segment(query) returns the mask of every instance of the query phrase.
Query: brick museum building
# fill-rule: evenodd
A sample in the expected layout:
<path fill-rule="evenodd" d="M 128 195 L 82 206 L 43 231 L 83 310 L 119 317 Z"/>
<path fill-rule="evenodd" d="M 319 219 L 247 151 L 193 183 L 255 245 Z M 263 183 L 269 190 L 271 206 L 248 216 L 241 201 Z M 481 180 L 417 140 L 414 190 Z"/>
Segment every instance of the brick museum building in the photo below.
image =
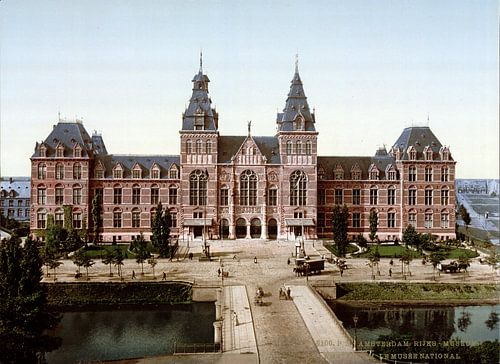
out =
<path fill-rule="evenodd" d="M 209 97 L 209 80 L 201 68 L 192 81 L 192 96 L 180 122 L 180 152 L 174 155 L 118 155 L 109 153 L 100 134 L 89 135 L 81 122 L 69 122 L 60 120 L 43 142 L 37 143 L 31 159 L 31 230 L 36 235 L 46 228 L 49 215 L 53 215 L 54 223 L 63 225 L 69 211 L 74 228 L 92 230 L 92 201 L 97 194 L 102 213 L 99 239 L 105 242 L 127 242 L 142 232 L 148 240 L 151 233 L 151 223 L 159 201 L 172 213 L 172 233 L 180 238 L 189 239 L 200 237 L 230 239 L 293 239 L 301 235 L 307 238 L 327 238 L 332 236 L 332 211 L 335 204 L 346 205 L 349 211 L 348 232 L 350 240 L 361 234 L 368 236 L 370 211 L 378 213 L 378 239 L 383 240 L 401 239 L 404 228 L 410 224 L 423 233 L 431 233 L 441 240 L 455 238 L 455 199 L 454 186 L 455 164 L 448 147 L 442 145 L 429 127 L 410 127 L 405 129 L 389 151 L 381 147 L 370 157 L 318 156 L 315 113 L 310 110 L 297 66 L 283 111 L 277 114 L 277 133 L 273 136 L 253 136 L 249 124 L 247 136 L 225 136 L 219 134 L 219 116 Z"/>

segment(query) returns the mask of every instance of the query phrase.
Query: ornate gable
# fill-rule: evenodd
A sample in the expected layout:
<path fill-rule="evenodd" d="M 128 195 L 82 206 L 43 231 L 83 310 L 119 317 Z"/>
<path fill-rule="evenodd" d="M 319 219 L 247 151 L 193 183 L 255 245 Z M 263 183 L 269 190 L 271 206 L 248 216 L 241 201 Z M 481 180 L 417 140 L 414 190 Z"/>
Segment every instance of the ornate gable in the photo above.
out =
<path fill-rule="evenodd" d="M 267 163 L 267 159 L 262 153 L 256 143 L 254 139 L 249 135 L 244 141 L 240 147 L 238 151 L 233 158 L 233 161 L 237 164 L 250 165 L 263 164 Z"/>

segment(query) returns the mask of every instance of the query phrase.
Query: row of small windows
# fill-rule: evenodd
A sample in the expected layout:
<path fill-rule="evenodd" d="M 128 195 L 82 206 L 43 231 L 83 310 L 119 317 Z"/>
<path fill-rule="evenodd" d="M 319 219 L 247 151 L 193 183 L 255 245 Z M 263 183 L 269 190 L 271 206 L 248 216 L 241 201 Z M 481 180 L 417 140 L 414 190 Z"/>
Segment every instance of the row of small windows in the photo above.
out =
<path fill-rule="evenodd" d="M 424 228 L 430 229 L 434 227 L 434 215 L 438 215 L 438 217 L 440 220 L 440 228 L 449 228 L 449 213 L 445 211 L 438 214 L 435 214 L 431 211 L 426 211 L 424 215 Z M 358 212 L 353 212 L 355 213 L 350 214 L 350 226 L 353 228 L 361 228 L 363 225 L 362 214 Z M 396 228 L 396 221 L 397 213 L 394 211 L 390 211 L 387 213 L 386 228 Z M 417 225 L 417 211 L 410 211 L 408 214 L 408 224 L 414 227 L 418 226 Z M 318 213 L 318 219 L 317 223 L 318 227 L 326 227 L 325 214 L 323 213 Z M 380 224 L 380 218 L 379 221 Z"/>
<path fill-rule="evenodd" d="M 381 203 L 379 196 L 380 189 L 376 187 L 371 187 L 369 191 L 369 205 L 376 205 Z M 334 189 L 334 199 L 333 203 L 336 205 L 340 205 L 345 203 L 344 194 L 344 189 Z M 396 205 L 396 187 L 389 187 L 387 190 L 387 205 Z M 410 187 L 408 191 L 408 205 L 417 205 L 417 191 L 416 187 Z M 440 201 L 441 205 L 449 205 L 449 191 L 447 187 L 443 187 L 440 191 Z M 435 202 L 433 198 L 433 189 L 429 188 L 426 188 L 424 194 L 424 204 L 430 206 Z M 361 189 L 352 189 L 352 205 L 361 205 L 361 195 L 362 197 Z M 318 205 L 326 205 L 326 191 L 323 189 L 318 189 Z"/>
<path fill-rule="evenodd" d="M 187 141 L 186 139 L 186 153 L 188 154 L 192 154 L 193 152 L 197 154 L 209 154 L 213 153 L 213 144 L 211 140 L 207 140 L 205 143 L 201 140 L 199 139 L 193 142 L 193 141 L 188 139 Z"/>
<path fill-rule="evenodd" d="M 79 163 L 74 163 L 72 167 L 72 173 L 73 179 L 78 180 L 82 179 L 82 175 L 83 169 L 82 165 Z M 44 163 L 39 163 L 37 167 L 37 178 L 42 180 L 47 178 L 47 165 Z M 61 180 L 65 178 L 64 164 L 57 163 L 55 170 L 55 179 Z"/>
<path fill-rule="evenodd" d="M 63 146 L 60 146 L 56 148 L 56 156 L 57 158 L 61 158 L 65 157 L 65 150 Z M 73 149 L 73 158 L 81 158 L 82 156 L 82 151 L 81 147 L 78 146 Z M 40 148 L 40 156 L 44 158 L 48 157 L 47 156 L 47 149 L 43 144 Z"/>
<path fill-rule="evenodd" d="M 14 207 L 15 203 L 16 200 L 12 199 L 7 200 L 3 199 L 1 199 L 1 206 L 3 206 Z M 28 206 L 29 208 L 30 204 L 30 200 L 29 199 L 25 199 L 23 204 L 23 200 L 21 199 L 17 199 L 17 207 Z"/>
<path fill-rule="evenodd" d="M 302 154 L 311 155 L 312 153 L 312 143 L 309 139 L 304 143 L 300 140 L 296 141 L 294 144 L 292 140 L 287 140 L 286 143 L 286 154 L 289 155 L 293 154 L 302 155 Z"/>
<path fill-rule="evenodd" d="M 159 168 L 151 168 L 150 179 L 161 179 L 161 172 Z M 168 178 L 173 179 L 178 179 L 179 177 L 178 168 L 172 167 L 168 173 Z M 119 168 L 115 168 L 112 175 L 114 179 L 123 179 L 123 170 Z M 132 179 L 139 179 L 143 178 L 141 169 L 132 169 Z M 95 178 L 104 178 L 104 170 L 97 167 L 94 174 Z"/>
<path fill-rule="evenodd" d="M 345 180 L 345 174 L 343 169 L 341 166 L 337 166 L 333 172 L 333 176 L 334 180 Z M 426 165 L 424 172 L 424 181 L 428 182 L 432 182 L 434 179 L 433 174 L 434 172 L 432 167 Z M 351 180 L 362 180 L 362 172 L 359 167 L 355 166 L 350 173 Z M 408 173 L 408 181 L 417 181 L 417 166 L 409 166 Z M 448 182 L 450 178 L 449 176 L 450 172 L 448 167 L 442 167 L 440 171 L 441 172 L 440 176 L 441 182 Z M 380 173 L 377 168 L 371 168 L 368 176 L 370 180 L 379 180 Z M 392 169 L 387 170 L 386 173 L 387 180 L 395 180 L 398 178 L 396 169 L 390 168 Z M 320 168 L 318 173 L 320 181 L 325 178 L 325 174 L 324 170 Z"/>
<path fill-rule="evenodd" d="M 30 210 L 28 209 L 24 209 L 24 217 L 23 214 L 23 209 L 19 208 L 17 210 L 17 214 L 16 216 L 19 218 L 25 217 L 29 217 L 30 215 Z M 12 218 L 16 217 L 15 216 L 15 212 L 16 210 L 13 208 L 9 208 L 7 211 L 7 217 Z"/>
<path fill-rule="evenodd" d="M 408 181 L 413 182 L 417 181 L 417 167 L 415 166 L 409 166 L 408 171 Z M 426 166 L 424 170 L 424 181 L 427 182 L 432 182 L 433 180 L 433 168 L 429 166 Z M 441 182 L 448 182 L 449 180 L 449 176 L 450 172 L 448 167 L 442 167 L 440 177 L 441 175 Z"/>

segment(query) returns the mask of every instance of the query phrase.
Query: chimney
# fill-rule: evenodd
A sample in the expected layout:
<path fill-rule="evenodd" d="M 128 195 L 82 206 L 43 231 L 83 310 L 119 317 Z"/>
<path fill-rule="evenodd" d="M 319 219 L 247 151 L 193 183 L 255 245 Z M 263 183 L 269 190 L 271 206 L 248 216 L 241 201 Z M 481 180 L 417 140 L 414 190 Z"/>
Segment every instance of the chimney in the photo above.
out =
<path fill-rule="evenodd" d="M 13 179 L 11 176 L 9 179 L 9 183 L 12 184 L 13 183 Z"/>

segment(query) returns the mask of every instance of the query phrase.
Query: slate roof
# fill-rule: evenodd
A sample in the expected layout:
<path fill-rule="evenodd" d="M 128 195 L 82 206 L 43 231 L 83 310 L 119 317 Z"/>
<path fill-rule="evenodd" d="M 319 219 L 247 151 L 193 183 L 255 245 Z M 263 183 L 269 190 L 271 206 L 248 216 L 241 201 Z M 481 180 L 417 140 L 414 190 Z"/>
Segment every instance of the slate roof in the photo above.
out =
<path fill-rule="evenodd" d="M 94 152 L 95 154 L 99 154 L 103 155 L 107 154 L 107 150 L 104 143 L 102 136 L 99 134 L 94 133 L 92 136 L 92 140 Z"/>
<path fill-rule="evenodd" d="M 212 109 L 211 104 L 211 100 L 208 94 L 208 82 L 210 82 L 209 78 L 205 75 L 200 67 L 199 73 L 195 75 L 193 79 L 193 92 L 188 106 L 183 115 L 183 121 L 182 130 L 195 130 L 195 113 L 204 112 L 205 116 L 204 121 L 203 130 L 208 131 L 217 131 L 217 117 L 215 109 Z"/>
<path fill-rule="evenodd" d="M 297 66 L 293 77 L 285 106 L 282 113 L 277 114 L 278 131 L 295 131 L 294 122 L 298 115 L 302 116 L 305 122 L 305 131 L 315 131 L 314 122 L 314 114 L 311 113 L 307 102 L 307 98 L 304 91 L 302 82 L 299 73 Z"/>
<path fill-rule="evenodd" d="M 138 163 L 142 170 L 142 178 L 150 178 L 150 171 L 152 166 L 156 163 L 160 168 L 160 179 L 168 178 L 168 172 L 173 163 L 180 167 L 180 157 L 177 155 L 113 155 L 110 154 L 106 155 L 100 155 L 96 156 L 94 165 L 97 166 L 100 161 L 105 169 L 105 178 L 111 178 L 113 173 L 113 169 L 119 162 L 123 168 L 123 178 L 131 178 L 132 174 L 131 169 Z"/>
<path fill-rule="evenodd" d="M 30 177 L 12 177 L 12 183 L 10 178 L 4 176 L 0 181 L 0 197 L 3 197 L 3 190 L 8 194 L 4 197 L 9 199 L 9 195 L 12 190 L 15 193 L 14 198 L 18 198 L 29 199 L 30 197 Z"/>
<path fill-rule="evenodd" d="M 381 151 L 380 154 L 372 157 L 368 156 L 318 156 L 318 173 L 321 166 L 325 172 L 324 177 L 325 180 L 334 180 L 334 171 L 337 165 L 343 166 L 344 174 L 344 179 L 348 180 L 351 179 L 351 169 L 357 164 L 361 171 L 361 180 L 369 180 L 369 167 L 373 164 L 379 169 L 379 180 L 383 180 L 386 179 L 385 172 L 388 165 L 391 164 L 395 167 L 395 159 L 387 153 L 383 154 Z"/>
<path fill-rule="evenodd" d="M 218 140 L 218 163 L 231 163 L 231 158 L 236 154 L 247 137 L 245 136 L 220 136 Z M 257 136 L 252 136 L 252 137 L 260 151 L 266 157 L 268 164 L 280 164 L 279 145 L 277 137 Z"/>
<path fill-rule="evenodd" d="M 433 151 L 433 159 L 439 159 L 439 152 L 442 145 L 435 135 L 433 133 L 429 127 L 425 126 L 423 127 L 411 127 L 405 128 L 393 147 L 394 148 L 398 147 L 402 150 L 401 159 L 404 160 L 408 160 L 409 158 L 407 151 L 410 146 L 413 146 L 417 152 L 417 159 L 419 160 L 424 159 L 423 151 L 426 146 L 430 146 Z"/>
<path fill-rule="evenodd" d="M 53 129 L 44 142 L 47 146 L 47 151 L 46 153 L 47 157 L 55 157 L 55 149 L 59 143 L 64 146 L 66 156 L 71 154 L 76 143 L 80 144 L 82 148 L 82 157 L 88 157 L 92 149 L 91 143 L 92 139 L 87 132 L 81 122 L 67 122 L 59 121 L 58 124 L 54 125 Z M 40 144 L 36 143 L 35 151 L 32 157 L 40 157 L 38 148 Z"/>

